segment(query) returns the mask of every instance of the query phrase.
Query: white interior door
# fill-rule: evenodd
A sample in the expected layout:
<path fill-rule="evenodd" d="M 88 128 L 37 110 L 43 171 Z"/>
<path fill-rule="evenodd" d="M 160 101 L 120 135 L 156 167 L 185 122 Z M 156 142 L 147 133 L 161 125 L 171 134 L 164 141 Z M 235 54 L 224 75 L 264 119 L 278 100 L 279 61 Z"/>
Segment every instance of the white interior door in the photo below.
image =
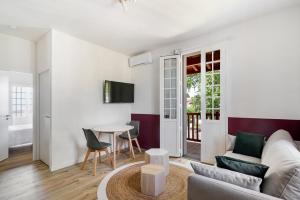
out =
<path fill-rule="evenodd" d="M 201 51 L 202 55 L 201 62 L 201 98 L 202 122 L 201 145 L 201 161 L 207 163 L 215 164 L 215 155 L 223 155 L 225 152 L 225 141 L 227 117 L 226 113 L 225 104 L 225 73 L 224 66 L 225 68 L 224 59 L 224 50 L 216 48 L 208 49 Z"/>
<path fill-rule="evenodd" d="M 40 160 L 49 165 L 50 157 L 50 144 L 51 122 L 51 98 L 50 71 L 48 70 L 39 74 L 39 154 Z"/>
<path fill-rule="evenodd" d="M 1 161 L 8 158 L 8 151 L 9 141 L 8 128 L 10 120 L 9 107 L 9 76 L 8 72 L 2 71 L 0 71 L 0 161 Z"/>
<path fill-rule="evenodd" d="M 160 57 L 160 147 L 167 150 L 170 156 L 178 157 L 181 156 L 182 149 L 181 136 L 182 138 L 181 129 L 181 106 L 182 108 L 181 99 L 181 89 L 180 91 L 181 83 L 180 56 L 179 55 L 175 55 L 171 56 Z"/>

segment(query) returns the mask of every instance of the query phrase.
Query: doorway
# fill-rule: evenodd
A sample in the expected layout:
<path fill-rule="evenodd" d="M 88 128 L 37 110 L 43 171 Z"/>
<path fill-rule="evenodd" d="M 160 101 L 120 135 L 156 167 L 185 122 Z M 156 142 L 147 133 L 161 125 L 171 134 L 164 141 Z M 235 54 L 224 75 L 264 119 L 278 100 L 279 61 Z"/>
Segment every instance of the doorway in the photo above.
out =
<path fill-rule="evenodd" d="M 169 151 L 170 156 L 179 157 L 183 155 L 204 163 L 215 164 L 215 155 L 223 155 L 225 152 L 225 138 L 227 131 L 227 116 L 225 106 L 225 88 L 225 49 L 223 43 L 218 45 L 200 49 L 193 51 L 188 50 L 179 55 L 164 56 L 160 57 L 160 147 Z"/>
<path fill-rule="evenodd" d="M 23 152 L 30 153 L 32 159 L 33 128 L 33 76 L 31 73 L 27 73 L 10 71 L 0 71 L 0 128 L 1 132 L 0 137 L 1 144 L 0 145 L 0 161 L 13 157 L 17 154 L 22 154 Z"/>
<path fill-rule="evenodd" d="M 183 95 L 184 115 L 183 120 L 184 118 L 183 128 L 184 126 L 183 133 L 184 137 L 183 138 L 183 156 L 192 159 L 200 161 L 201 149 L 201 103 L 201 52 L 188 53 L 190 54 L 183 55 L 183 71 L 184 69 L 183 76 Z"/>
<path fill-rule="evenodd" d="M 183 155 L 192 159 L 199 160 L 204 163 L 215 164 L 215 155 L 223 155 L 225 152 L 225 135 L 227 131 L 226 121 L 227 123 L 225 104 L 225 75 L 224 71 L 225 67 L 224 57 L 224 49 L 218 46 L 187 52 L 182 54 L 182 83 L 182 98 L 183 106 L 182 110 L 183 126 L 184 127 L 182 132 L 183 136 Z"/>

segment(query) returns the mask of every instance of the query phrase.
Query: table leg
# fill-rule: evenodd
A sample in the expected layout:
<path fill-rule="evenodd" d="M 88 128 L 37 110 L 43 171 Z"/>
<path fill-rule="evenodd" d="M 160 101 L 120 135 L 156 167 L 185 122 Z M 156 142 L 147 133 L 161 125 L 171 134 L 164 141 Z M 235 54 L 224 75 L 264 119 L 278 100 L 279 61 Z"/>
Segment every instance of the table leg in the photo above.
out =
<path fill-rule="evenodd" d="M 131 132 L 127 131 L 129 144 L 130 150 L 132 153 L 133 158 L 135 158 L 134 150 L 133 149 L 132 142 L 131 138 L 130 133 Z"/>
<path fill-rule="evenodd" d="M 116 167 L 116 133 L 114 133 L 113 136 L 113 169 L 117 168 Z"/>

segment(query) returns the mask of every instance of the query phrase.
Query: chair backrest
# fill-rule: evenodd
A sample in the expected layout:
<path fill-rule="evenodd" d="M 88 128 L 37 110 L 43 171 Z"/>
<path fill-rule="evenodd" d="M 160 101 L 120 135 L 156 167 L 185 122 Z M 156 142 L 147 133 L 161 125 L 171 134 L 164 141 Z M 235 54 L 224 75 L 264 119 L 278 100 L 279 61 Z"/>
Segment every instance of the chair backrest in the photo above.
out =
<path fill-rule="evenodd" d="M 131 121 L 126 124 L 134 127 L 134 129 L 130 130 L 130 134 L 138 136 L 140 132 L 140 121 Z"/>
<path fill-rule="evenodd" d="M 83 127 L 83 130 L 85 137 L 87 141 L 87 146 L 92 149 L 95 149 L 100 144 L 97 138 L 94 133 L 91 129 L 84 129 Z"/>

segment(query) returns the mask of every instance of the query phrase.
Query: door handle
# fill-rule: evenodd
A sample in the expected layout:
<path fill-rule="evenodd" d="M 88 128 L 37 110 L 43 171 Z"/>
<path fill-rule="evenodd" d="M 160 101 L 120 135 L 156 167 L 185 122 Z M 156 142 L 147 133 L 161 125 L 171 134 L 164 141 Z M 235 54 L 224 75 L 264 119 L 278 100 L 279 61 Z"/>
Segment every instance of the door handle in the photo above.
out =
<path fill-rule="evenodd" d="M 49 115 L 47 115 L 43 117 L 46 117 L 44 118 L 51 119 L 51 116 Z"/>

